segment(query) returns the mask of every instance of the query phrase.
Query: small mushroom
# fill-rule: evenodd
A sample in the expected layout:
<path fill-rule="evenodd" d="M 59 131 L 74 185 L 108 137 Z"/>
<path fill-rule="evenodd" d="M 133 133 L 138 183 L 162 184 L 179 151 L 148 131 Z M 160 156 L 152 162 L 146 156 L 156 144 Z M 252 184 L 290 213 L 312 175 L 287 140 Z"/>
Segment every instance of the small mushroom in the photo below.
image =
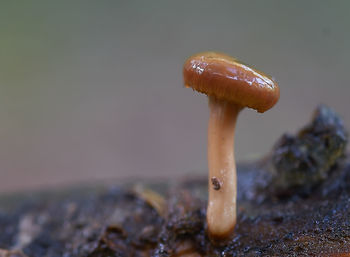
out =
<path fill-rule="evenodd" d="M 208 95 L 209 99 L 210 116 L 208 130 L 208 155 L 209 177 L 209 195 L 207 211 L 208 234 L 213 242 L 220 243 L 224 243 L 231 238 L 236 222 L 236 197 L 237 191 L 236 166 L 234 156 L 234 136 L 237 117 L 240 111 L 245 107 L 252 108 L 262 113 L 273 107 L 279 98 L 279 87 L 270 77 L 241 63 L 235 59 L 224 54 L 213 52 L 204 52 L 192 56 L 186 60 L 183 69 L 184 82 L 185 86 Z M 213 186 L 210 180 L 214 177 L 220 183 L 220 190 Z"/>

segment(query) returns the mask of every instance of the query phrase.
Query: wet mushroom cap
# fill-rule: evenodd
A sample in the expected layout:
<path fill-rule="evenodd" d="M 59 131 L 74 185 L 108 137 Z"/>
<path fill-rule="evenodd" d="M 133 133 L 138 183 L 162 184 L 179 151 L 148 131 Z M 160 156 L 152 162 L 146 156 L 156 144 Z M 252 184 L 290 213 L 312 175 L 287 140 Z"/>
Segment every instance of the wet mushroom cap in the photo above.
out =
<path fill-rule="evenodd" d="M 243 107 L 248 107 L 256 110 L 262 113 L 274 106 L 279 98 L 279 88 L 276 82 L 273 81 L 271 77 L 244 64 L 231 57 L 224 54 L 213 52 L 204 52 L 192 56 L 186 60 L 183 70 L 184 80 L 185 86 L 205 94 L 234 103 Z"/>

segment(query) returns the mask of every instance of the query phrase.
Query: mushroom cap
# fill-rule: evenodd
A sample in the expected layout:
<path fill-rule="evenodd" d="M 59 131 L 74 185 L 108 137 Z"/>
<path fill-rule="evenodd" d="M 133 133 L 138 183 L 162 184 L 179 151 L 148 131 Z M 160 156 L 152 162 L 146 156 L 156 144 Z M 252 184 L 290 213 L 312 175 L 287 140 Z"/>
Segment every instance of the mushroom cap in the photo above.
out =
<path fill-rule="evenodd" d="M 262 113 L 274 106 L 279 98 L 279 88 L 276 82 L 269 76 L 248 66 L 229 56 L 221 53 L 213 52 L 203 52 L 192 56 L 187 59 L 184 65 L 183 72 L 185 86 L 205 94 L 234 103 L 243 107 L 247 107 L 252 108 Z"/>

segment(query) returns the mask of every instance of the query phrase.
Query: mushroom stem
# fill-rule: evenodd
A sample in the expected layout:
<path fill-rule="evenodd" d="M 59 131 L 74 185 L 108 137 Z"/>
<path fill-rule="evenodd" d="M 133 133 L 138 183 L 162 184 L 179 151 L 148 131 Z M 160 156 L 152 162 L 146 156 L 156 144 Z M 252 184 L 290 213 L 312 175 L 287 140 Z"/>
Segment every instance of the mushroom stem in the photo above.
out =
<path fill-rule="evenodd" d="M 236 202 L 237 188 L 236 167 L 234 155 L 234 137 L 237 117 L 242 107 L 224 100 L 221 100 L 214 97 L 209 97 L 209 101 L 210 115 L 208 129 L 208 156 L 209 178 L 209 197 L 207 211 L 207 219 L 209 235 L 213 242 L 219 242 L 225 240 L 230 239 L 236 223 Z M 211 183 L 213 179 L 218 180 L 220 185 L 219 189 Z"/>

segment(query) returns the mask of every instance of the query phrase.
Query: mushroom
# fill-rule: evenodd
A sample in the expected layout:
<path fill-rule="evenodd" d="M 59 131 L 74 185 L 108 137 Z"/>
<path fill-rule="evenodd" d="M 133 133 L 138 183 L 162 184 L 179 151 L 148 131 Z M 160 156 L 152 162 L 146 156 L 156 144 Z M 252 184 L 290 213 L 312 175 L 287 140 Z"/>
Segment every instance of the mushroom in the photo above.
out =
<path fill-rule="evenodd" d="M 268 76 L 242 63 L 231 57 L 224 54 L 213 52 L 204 52 L 192 56 L 186 60 L 183 68 L 184 86 L 208 95 L 209 101 L 210 115 L 208 129 L 208 157 L 209 179 L 209 194 L 207 210 L 207 215 L 208 233 L 211 240 L 215 243 L 222 244 L 231 238 L 233 233 L 236 222 L 236 208 L 237 188 L 236 167 L 234 155 L 234 137 L 237 117 L 239 113 L 245 106 L 256 110 L 261 114 L 275 105 L 279 98 L 279 88 L 276 82 Z"/>

